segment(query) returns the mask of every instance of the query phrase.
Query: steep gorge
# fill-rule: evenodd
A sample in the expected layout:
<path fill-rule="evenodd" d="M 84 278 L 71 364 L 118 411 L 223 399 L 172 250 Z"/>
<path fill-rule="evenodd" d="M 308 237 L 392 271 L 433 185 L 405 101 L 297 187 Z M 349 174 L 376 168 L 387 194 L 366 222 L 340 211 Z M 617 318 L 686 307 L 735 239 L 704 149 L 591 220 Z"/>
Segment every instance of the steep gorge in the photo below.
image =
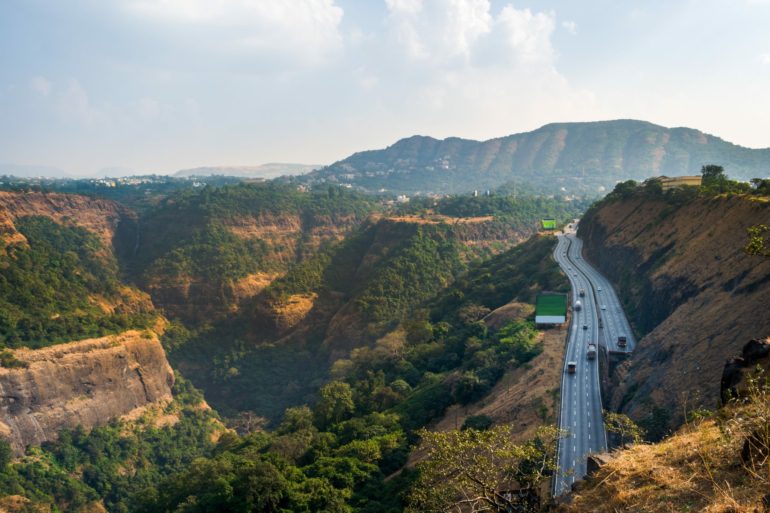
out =
<path fill-rule="evenodd" d="M 760 198 L 736 195 L 695 199 L 682 203 L 663 197 L 648 197 L 639 194 L 623 199 L 607 199 L 586 214 L 579 227 L 579 234 L 585 241 L 585 257 L 609 277 L 616 287 L 640 339 L 632 357 L 618 367 L 613 378 L 616 386 L 611 392 L 611 408 L 628 414 L 647 428 L 654 439 L 682 423 L 685 411 L 716 407 L 720 401 L 719 383 L 725 361 L 739 352 L 746 340 L 766 337 L 770 332 L 770 278 L 770 259 L 745 255 L 746 227 L 759 223 L 770 224 L 770 203 Z"/>

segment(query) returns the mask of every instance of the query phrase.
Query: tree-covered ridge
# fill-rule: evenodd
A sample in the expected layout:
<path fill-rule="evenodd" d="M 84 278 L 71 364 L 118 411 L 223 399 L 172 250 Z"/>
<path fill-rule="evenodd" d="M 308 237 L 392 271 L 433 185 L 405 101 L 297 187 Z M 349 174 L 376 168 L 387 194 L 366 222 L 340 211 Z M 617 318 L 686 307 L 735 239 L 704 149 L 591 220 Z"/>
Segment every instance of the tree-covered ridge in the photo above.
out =
<path fill-rule="evenodd" d="M 638 180 L 663 174 L 669 176 L 693 174 L 705 163 L 714 162 L 729 168 L 742 179 L 760 175 L 770 166 L 770 149 L 748 149 L 696 130 L 685 128 L 668 128 L 637 120 L 614 120 L 597 122 L 549 124 L 533 131 L 482 141 L 469 140 L 452 137 L 442 140 L 420 135 L 402 139 L 385 149 L 359 152 L 345 159 L 295 180 L 314 182 L 347 183 L 371 191 L 385 189 L 389 192 L 413 193 L 417 192 L 452 193 L 495 188 L 511 181 L 548 194 L 589 194 L 593 196 L 620 180 L 631 178 Z"/>
<path fill-rule="evenodd" d="M 375 199 L 334 187 L 318 192 L 302 192 L 293 187 L 269 183 L 245 184 L 185 190 L 171 196 L 141 216 L 134 230 L 123 229 L 119 250 L 129 274 L 152 294 L 154 300 L 168 315 L 177 316 L 191 322 L 210 321 L 240 302 L 237 281 L 261 273 L 273 276 L 283 273 L 295 263 L 303 261 L 325 244 L 338 238 L 363 221 L 378 204 Z M 188 294 L 195 296 L 194 300 L 209 304 L 208 310 L 201 305 L 197 314 L 193 315 L 183 303 L 190 301 Z M 219 312 L 212 305 L 221 307 Z"/>
<path fill-rule="evenodd" d="M 759 200 L 770 197 L 770 178 L 753 178 L 747 181 L 736 180 L 730 177 L 722 166 L 709 164 L 701 167 L 700 173 L 702 182 L 700 186 L 681 186 L 664 191 L 661 183 L 656 179 L 650 179 L 640 183 L 633 180 L 628 180 L 618 183 L 612 191 L 603 198 L 591 205 L 584 217 L 591 216 L 603 206 L 612 202 L 634 198 L 645 198 L 664 201 L 675 206 L 680 206 L 700 198 L 707 198 L 722 195 L 745 195 Z"/>
<path fill-rule="evenodd" d="M 403 320 L 417 305 L 440 292 L 465 268 L 460 259 L 458 242 L 449 228 L 445 226 L 417 226 L 413 236 L 406 240 L 390 254 L 387 260 L 377 265 L 366 285 L 355 300 L 357 305 L 372 323 L 384 323 Z"/>
<path fill-rule="evenodd" d="M 476 217 L 493 216 L 497 219 L 522 227 L 533 226 L 540 220 L 544 218 L 552 218 L 561 221 L 569 221 L 591 204 L 588 200 L 566 200 L 563 196 L 521 195 L 498 193 L 487 195 L 459 195 L 444 197 L 435 204 L 435 211 L 444 215 L 458 217 Z"/>
<path fill-rule="evenodd" d="M 371 198 L 332 187 L 322 192 L 300 192 L 294 187 L 269 183 L 264 184 L 240 184 L 221 187 L 208 187 L 182 191 L 167 198 L 157 207 L 141 218 L 139 229 L 139 247 L 132 262 L 140 274 L 160 259 L 170 260 L 180 267 L 201 271 L 206 269 L 213 257 L 215 265 L 218 258 L 230 264 L 216 268 L 233 276 L 244 275 L 259 268 L 263 255 L 260 251 L 253 259 L 240 251 L 252 249 L 237 245 L 237 237 L 226 237 L 228 223 L 243 217 L 257 218 L 262 215 L 282 216 L 299 215 L 304 223 L 310 226 L 325 217 L 335 224 L 347 216 L 362 219 L 371 211 L 375 202 Z"/>
<path fill-rule="evenodd" d="M 144 327 L 154 318 L 150 301 L 135 298 L 139 293 L 120 285 L 117 262 L 96 237 L 82 228 L 57 224 L 47 217 L 32 216 L 15 219 L 16 230 L 26 238 L 27 243 L 11 245 L 0 256 L 0 347 L 38 347 L 85 338 L 101 336 L 131 328 Z"/>

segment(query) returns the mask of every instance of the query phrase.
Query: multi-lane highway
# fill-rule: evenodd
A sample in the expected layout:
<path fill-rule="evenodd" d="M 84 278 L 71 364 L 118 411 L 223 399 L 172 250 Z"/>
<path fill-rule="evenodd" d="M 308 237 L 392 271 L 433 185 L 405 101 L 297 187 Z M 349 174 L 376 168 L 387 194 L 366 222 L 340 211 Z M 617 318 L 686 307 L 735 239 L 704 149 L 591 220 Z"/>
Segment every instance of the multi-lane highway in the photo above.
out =
<path fill-rule="evenodd" d="M 607 440 L 603 422 L 599 372 L 598 367 L 599 357 L 591 360 L 588 356 L 588 344 L 593 343 L 609 352 L 632 352 L 636 343 L 618 296 L 607 279 L 582 258 L 582 241 L 572 232 L 566 232 L 560 236 L 553 256 L 571 281 L 573 314 L 566 347 L 561 392 L 560 427 L 567 435 L 560 440 L 557 457 L 558 470 L 553 483 L 554 496 L 570 491 L 571 485 L 585 475 L 587 454 L 607 450 Z M 617 345 L 621 336 L 626 338 L 625 346 Z M 568 370 L 569 362 L 574 362 L 574 373 Z M 580 310 L 574 308 L 578 300 L 583 305 Z M 582 289 L 584 296 L 579 295 Z"/>
<path fill-rule="evenodd" d="M 553 486 L 554 496 L 567 492 L 573 483 L 586 474 L 586 454 L 607 450 L 607 443 L 602 414 L 601 393 L 598 366 L 599 357 L 588 359 L 588 343 L 599 344 L 601 333 L 598 324 L 598 312 L 591 281 L 583 266 L 577 266 L 580 248 L 575 242 L 575 236 L 560 236 L 553 256 L 570 279 L 572 290 L 573 315 L 566 349 L 561 391 L 560 427 L 567 435 L 560 440 L 557 457 L 557 471 Z M 569 362 L 574 362 L 575 373 L 568 372 Z M 573 308 L 577 300 L 583 304 L 580 310 Z M 578 296 L 580 289 L 585 291 L 585 297 Z"/>
<path fill-rule="evenodd" d="M 611 352 L 632 352 L 636 344 L 634 337 L 620 301 L 609 281 L 582 258 L 582 241 L 573 234 L 569 233 L 563 237 L 568 239 L 571 244 L 571 251 L 569 257 L 574 267 L 589 280 L 592 286 L 595 300 L 598 306 L 598 312 L 601 317 L 603 325 L 600 342 Z M 625 336 L 627 341 L 625 348 L 618 346 L 618 336 Z"/>

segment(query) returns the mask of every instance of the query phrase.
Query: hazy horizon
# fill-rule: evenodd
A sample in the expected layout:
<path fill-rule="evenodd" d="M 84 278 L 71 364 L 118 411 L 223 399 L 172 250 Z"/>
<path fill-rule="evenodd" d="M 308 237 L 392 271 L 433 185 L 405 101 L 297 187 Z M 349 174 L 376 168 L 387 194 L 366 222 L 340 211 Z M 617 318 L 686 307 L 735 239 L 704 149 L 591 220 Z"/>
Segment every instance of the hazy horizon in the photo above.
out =
<path fill-rule="evenodd" d="M 109 168 L 163 174 L 203 166 L 252 166 L 275 162 L 328 164 L 361 150 L 383 148 L 413 134 L 483 140 L 532 130 L 549 123 L 636 118 L 669 127 L 688 126 L 749 148 L 770 148 L 770 44 L 765 34 L 770 17 L 769 0 L 651 2 L 642 6 L 596 1 L 577 6 L 563 0 L 386 0 L 362 3 L 349 0 L 299 0 L 293 3 L 225 0 L 213 4 L 202 0 L 124 0 L 108 3 L 78 0 L 66 4 L 13 0 L 0 5 L 0 51 L 5 65 L 0 74 L 0 162 L 17 165 L 55 167 L 76 175 L 93 175 Z"/>

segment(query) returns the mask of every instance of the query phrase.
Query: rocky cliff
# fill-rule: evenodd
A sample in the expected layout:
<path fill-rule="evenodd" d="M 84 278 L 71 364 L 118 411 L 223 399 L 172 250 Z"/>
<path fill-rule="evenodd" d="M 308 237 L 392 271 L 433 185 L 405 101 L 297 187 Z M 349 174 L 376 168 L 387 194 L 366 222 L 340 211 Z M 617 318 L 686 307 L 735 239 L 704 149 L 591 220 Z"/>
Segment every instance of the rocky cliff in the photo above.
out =
<path fill-rule="evenodd" d="M 128 209 L 113 201 L 72 194 L 32 192 L 16 192 L 0 191 L 0 235 L 5 241 L 22 242 L 23 237 L 14 230 L 13 220 L 25 216 L 46 216 L 60 224 L 72 224 L 86 229 L 99 237 L 105 248 L 111 248 L 113 239 L 120 224 L 123 219 L 133 219 L 136 215 Z"/>
<path fill-rule="evenodd" d="M 679 204 L 660 198 L 635 197 L 606 201 L 588 213 L 580 225 L 579 235 L 585 240 L 585 256 L 614 282 L 640 339 L 637 349 L 631 358 L 617 369 L 610 407 L 628 414 L 641 423 L 657 438 L 682 422 L 684 409 L 716 408 L 720 395 L 720 379 L 725 361 L 739 352 L 746 340 L 766 337 L 770 332 L 770 259 L 747 256 L 743 251 L 748 226 L 760 223 L 770 224 L 770 203 L 761 199 L 741 196 L 702 198 Z"/>
<path fill-rule="evenodd" d="M 157 336 L 149 332 L 129 331 L 119 335 L 62 344 L 38 350 L 21 349 L 11 352 L 21 367 L 0 369 L 0 436 L 9 439 L 15 452 L 20 455 L 27 445 L 33 445 L 57 438 L 60 429 L 80 426 L 91 428 L 152 404 L 170 400 L 174 376 Z"/>

